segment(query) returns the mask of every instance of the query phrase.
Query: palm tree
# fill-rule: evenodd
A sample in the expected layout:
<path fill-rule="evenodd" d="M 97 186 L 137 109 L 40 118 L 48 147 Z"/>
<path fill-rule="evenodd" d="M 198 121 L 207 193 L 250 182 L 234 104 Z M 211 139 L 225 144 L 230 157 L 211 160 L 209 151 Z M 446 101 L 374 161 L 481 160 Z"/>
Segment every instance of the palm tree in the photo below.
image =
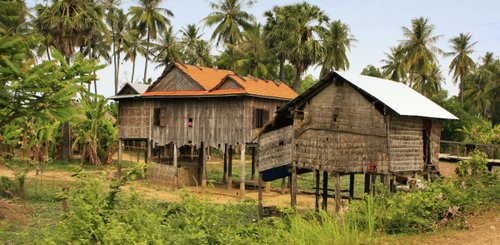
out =
<path fill-rule="evenodd" d="M 276 58 L 279 62 L 279 80 L 285 81 L 285 62 L 289 54 L 290 46 L 289 48 L 290 42 L 286 42 L 289 32 L 286 28 L 287 26 L 286 19 L 285 21 L 286 15 L 282 7 L 276 6 L 271 10 L 264 13 L 264 15 L 266 18 L 266 23 L 263 28 L 263 37 L 266 46 L 270 53 L 275 55 Z"/>
<path fill-rule="evenodd" d="M 379 68 L 372 65 L 368 65 L 362 70 L 361 75 L 363 75 L 375 77 L 382 78 L 383 76 L 383 75 Z"/>
<path fill-rule="evenodd" d="M 196 24 L 188 24 L 186 27 L 181 30 L 181 38 L 180 43 L 184 46 L 183 51 L 184 49 L 184 62 L 190 64 L 195 64 L 195 60 L 197 59 L 196 50 L 198 43 L 201 39 L 202 34 L 200 34 L 200 28 L 195 25 Z"/>
<path fill-rule="evenodd" d="M 145 65 L 143 82 L 146 83 L 147 79 L 147 69 L 150 51 L 151 41 L 157 39 L 157 34 L 163 32 L 170 24 L 170 20 L 165 16 L 173 17 L 173 13 L 169 10 L 164 8 L 159 7 L 162 0 L 139 0 L 140 6 L 134 6 L 130 7 L 129 11 L 129 15 L 131 15 L 131 23 L 135 26 L 141 35 L 146 36 L 146 42 Z"/>
<path fill-rule="evenodd" d="M 351 33 L 350 35 L 350 30 L 349 26 L 343 23 L 339 20 L 331 22 L 328 26 L 328 30 L 323 36 L 323 46 L 325 49 L 325 54 L 323 60 L 320 64 L 322 65 L 322 69 L 319 77 L 322 77 L 328 73 L 331 69 L 340 70 L 345 70 L 349 68 L 349 61 L 347 57 L 347 53 L 350 49 L 353 43 L 357 41 Z"/>
<path fill-rule="evenodd" d="M 402 45 L 405 50 L 406 55 L 406 66 L 410 73 L 409 82 L 409 86 L 413 87 L 414 74 L 419 73 L 422 75 L 429 75 L 432 71 L 433 65 L 436 61 L 435 53 L 444 53 L 434 45 L 441 36 L 440 35 L 434 36 L 433 34 L 434 30 L 434 26 L 428 23 L 429 22 L 427 18 L 420 17 L 411 21 L 411 29 L 402 26 L 404 36 L 406 39 L 402 41 Z"/>
<path fill-rule="evenodd" d="M 172 27 L 169 27 L 160 34 L 160 38 L 158 43 L 154 44 L 152 52 L 155 54 L 155 61 L 160 64 L 157 66 L 165 66 L 173 62 L 177 62 L 182 60 L 182 51 L 181 47 L 179 43 L 174 36 Z"/>
<path fill-rule="evenodd" d="M 214 11 L 204 18 L 205 25 L 210 26 L 217 25 L 211 37 L 212 40 L 217 39 L 216 46 L 223 44 L 230 44 L 235 45 L 242 37 L 242 30 L 251 27 L 252 23 L 255 22 L 254 17 L 250 14 L 242 10 L 245 7 L 250 7 L 253 5 L 253 1 L 239 0 L 219 0 L 217 3 L 211 2 L 210 6 Z"/>
<path fill-rule="evenodd" d="M 318 7 L 305 2 L 300 4 L 287 5 L 282 7 L 284 18 L 283 23 L 287 23 L 288 28 L 287 29 L 289 36 L 285 41 L 290 43 L 286 46 L 290 47 L 288 60 L 295 66 L 296 73 L 293 88 L 296 92 L 301 88 L 300 81 L 301 75 L 306 71 L 308 67 L 319 62 L 324 50 L 318 37 L 322 36 L 326 29 L 322 26 L 324 22 L 328 22 L 328 18 L 324 12 Z"/>
<path fill-rule="evenodd" d="M 432 98 L 432 96 L 438 94 L 438 93 L 441 89 L 441 84 L 444 79 L 438 66 L 435 62 L 432 66 L 431 72 L 429 73 L 422 74 L 420 73 L 416 73 L 415 79 L 414 88 L 418 91 L 423 95 L 429 98 Z"/>
<path fill-rule="evenodd" d="M 453 72 L 453 80 L 455 85 L 460 78 L 460 83 L 459 85 L 460 89 L 460 93 L 461 105 L 463 109 L 463 102 L 464 97 L 463 95 L 466 79 L 470 72 L 475 68 L 475 64 L 469 55 L 473 53 L 472 47 L 478 42 L 471 43 L 471 35 L 469 34 L 460 33 L 457 37 L 450 39 L 451 46 L 453 51 L 452 51 L 447 54 L 454 57 L 450 64 L 449 69 L 449 73 Z"/>
<path fill-rule="evenodd" d="M 127 19 L 123 19 L 124 13 L 119 7 L 122 1 L 118 0 L 102 0 L 102 4 L 106 12 L 105 19 L 111 30 L 112 42 L 112 52 L 114 71 L 114 75 L 115 95 L 118 91 L 118 87 L 119 65 L 120 64 L 119 59 L 117 56 L 117 50 L 121 49 L 117 45 L 119 37 L 117 36 L 122 36 L 123 27 L 120 32 L 118 25 L 125 26 Z"/>
<path fill-rule="evenodd" d="M 267 77 L 270 72 L 268 65 L 272 63 L 269 57 L 266 46 L 261 33 L 262 28 L 260 25 L 256 25 L 244 31 L 243 36 L 242 42 L 238 46 L 238 50 L 239 56 L 236 62 L 237 70 L 242 70 L 246 74 L 251 74 L 252 76 L 264 78 Z"/>
<path fill-rule="evenodd" d="M 145 54 L 144 44 L 140 37 L 139 31 L 134 28 L 133 25 L 129 24 L 126 29 L 125 34 L 121 48 L 118 53 L 124 53 L 124 61 L 132 61 L 132 71 L 131 78 L 130 82 L 133 83 L 134 81 L 135 69 L 137 54 Z"/>
<path fill-rule="evenodd" d="M 384 77 L 394 81 L 406 83 L 407 75 L 406 59 L 405 61 L 406 56 L 405 49 L 399 44 L 397 47 L 389 49 L 392 51 L 389 53 L 385 53 L 387 58 L 381 61 L 386 65 L 382 65 L 383 73 Z"/>

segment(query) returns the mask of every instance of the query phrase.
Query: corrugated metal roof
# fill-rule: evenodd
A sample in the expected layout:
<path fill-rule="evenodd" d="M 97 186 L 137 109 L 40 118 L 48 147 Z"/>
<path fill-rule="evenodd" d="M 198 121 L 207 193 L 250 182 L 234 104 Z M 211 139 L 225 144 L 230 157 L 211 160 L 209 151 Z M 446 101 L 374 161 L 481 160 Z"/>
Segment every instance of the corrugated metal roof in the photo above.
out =
<path fill-rule="evenodd" d="M 343 78 L 356 87 L 374 97 L 380 101 L 400 115 L 409 116 L 414 116 L 443 119 L 458 119 L 458 118 L 443 108 L 419 93 L 402 83 L 395 82 L 390 80 L 382 79 L 374 77 L 355 74 L 344 72 L 334 72 L 338 75 Z"/>

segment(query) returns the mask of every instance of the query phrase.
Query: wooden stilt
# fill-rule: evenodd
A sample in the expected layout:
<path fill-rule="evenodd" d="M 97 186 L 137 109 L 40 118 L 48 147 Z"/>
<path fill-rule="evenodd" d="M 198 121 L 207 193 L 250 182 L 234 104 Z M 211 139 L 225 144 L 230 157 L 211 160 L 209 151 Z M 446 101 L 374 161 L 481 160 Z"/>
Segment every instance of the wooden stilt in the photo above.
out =
<path fill-rule="evenodd" d="M 147 163 L 151 160 L 152 146 L 153 141 L 152 140 L 148 140 L 147 143 L 146 156 L 145 162 Z"/>
<path fill-rule="evenodd" d="M 355 174 L 353 173 L 352 172 L 349 176 L 349 202 L 351 202 L 354 197 L 354 190 L 355 178 Z"/>
<path fill-rule="evenodd" d="M 117 171 L 117 177 L 120 178 L 121 178 L 122 172 L 122 147 L 123 143 L 122 139 L 118 139 L 118 154 Z M 84 157 L 83 155 L 82 157 Z"/>
<path fill-rule="evenodd" d="M 336 213 L 340 213 L 339 212 L 341 208 L 341 202 L 342 196 L 341 198 L 340 180 L 340 175 L 339 173 L 335 173 L 335 207 Z"/>
<path fill-rule="evenodd" d="M 390 181 L 391 179 L 391 175 L 389 174 L 387 174 L 384 179 L 384 184 L 389 192 L 390 191 L 391 191 Z"/>
<path fill-rule="evenodd" d="M 256 163 L 256 148 L 254 147 L 252 147 L 252 151 L 251 166 L 251 180 L 254 180 L 255 179 Z"/>
<path fill-rule="evenodd" d="M 296 207 L 297 201 L 297 178 L 296 167 L 296 163 L 293 163 L 292 166 L 290 178 L 290 189 L 291 203 L 291 207 L 294 208 Z"/>
<path fill-rule="evenodd" d="M 325 211 L 327 210 L 328 202 L 327 204 L 328 194 L 328 173 L 327 171 L 323 171 L 323 201 L 322 206 Z"/>
<path fill-rule="evenodd" d="M 205 195 L 207 183 L 206 168 L 206 147 L 204 146 L 204 142 L 201 142 L 200 149 L 201 153 L 202 169 L 202 179 L 201 186 L 202 188 L 201 193 Z"/>
<path fill-rule="evenodd" d="M 286 192 L 286 177 L 284 177 L 283 179 L 282 177 L 281 190 L 281 194 L 285 194 Z"/>
<path fill-rule="evenodd" d="M 178 187 L 179 186 L 178 181 L 178 174 L 179 170 L 178 165 L 178 155 L 177 148 L 176 144 L 173 144 L 173 165 L 175 168 L 175 174 L 173 184 L 173 188 L 175 191 Z"/>
<path fill-rule="evenodd" d="M 372 196 L 375 195 L 376 191 L 376 181 L 377 175 L 375 174 L 371 174 L 371 184 L 370 182 L 371 190 L 371 194 Z"/>
<path fill-rule="evenodd" d="M 228 147 L 227 143 L 224 144 L 224 148 L 223 165 L 223 182 L 226 183 L 227 181 L 228 176 L 227 172 L 228 168 L 227 164 L 228 152 Z"/>
<path fill-rule="evenodd" d="M 240 198 L 244 198 L 245 196 L 245 150 L 246 148 L 244 143 L 241 148 L 240 165 L 241 170 L 240 171 Z"/>
<path fill-rule="evenodd" d="M 232 167 L 233 149 L 232 145 L 230 145 L 228 153 L 228 170 L 227 185 L 227 189 L 230 190 L 232 189 Z"/>
<path fill-rule="evenodd" d="M 271 191 L 271 183 L 270 182 L 266 182 L 265 185 L 265 193 L 270 193 Z"/>
<path fill-rule="evenodd" d="M 262 190 L 262 184 L 263 180 L 262 179 L 262 173 L 259 173 L 258 182 L 258 215 L 259 219 L 262 218 L 263 212 L 263 205 L 262 201 L 263 197 Z"/>
<path fill-rule="evenodd" d="M 315 170 L 315 207 L 316 211 L 319 211 L 319 198 L 320 180 L 320 172 L 319 170 Z"/>
<path fill-rule="evenodd" d="M 391 193 L 395 193 L 396 192 L 395 183 L 395 176 L 393 175 L 390 180 L 390 191 Z"/>
<path fill-rule="evenodd" d="M 369 173 L 365 173 L 364 176 L 364 193 L 369 193 L 370 189 L 370 175 Z"/>

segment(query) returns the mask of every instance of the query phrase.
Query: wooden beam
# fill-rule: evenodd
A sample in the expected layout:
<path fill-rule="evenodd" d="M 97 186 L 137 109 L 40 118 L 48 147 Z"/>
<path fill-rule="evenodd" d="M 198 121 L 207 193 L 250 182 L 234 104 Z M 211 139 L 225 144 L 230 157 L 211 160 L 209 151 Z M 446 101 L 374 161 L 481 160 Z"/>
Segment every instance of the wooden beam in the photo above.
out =
<path fill-rule="evenodd" d="M 322 204 L 323 210 L 327 211 L 328 202 L 327 204 L 328 194 L 328 173 L 327 171 L 323 171 L 323 200 Z"/>
<path fill-rule="evenodd" d="M 251 148 L 252 153 L 251 158 L 251 180 L 254 180 L 255 178 L 256 164 L 255 166 L 256 162 L 256 148 Z"/>
<path fill-rule="evenodd" d="M 340 175 L 339 173 L 335 173 L 335 207 L 336 213 L 340 213 L 339 212 L 341 208 L 341 198 L 340 181 Z"/>
<path fill-rule="evenodd" d="M 353 198 L 354 200 L 354 189 L 355 179 L 355 175 L 356 174 L 353 173 L 349 174 L 349 201 L 350 203 Z"/>
<path fill-rule="evenodd" d="M 176 144 L 172 144 L 173 150 L 173 165 L 175 169 L 175 174 L 173 184 L 173 188 L 175 191 L 178 187 L 179 186 L 178 181 L 178 174 L 179 170 L 178 165 L 178 157 L 177 148 Z"/>
<path fill-rule="evenodd" d="M 118 139 L 118 154 L 117 171 L 117 177 L 120 178 L 121 178 L 122 172 L 122 147 L 123 143 L 122 139 Z M 84 157 L 83 155 L 82 157 Z"/>
<path fill-rule="evenodd" d="M 315 188 L 316 186 L 315 195 L 315 210 L 318 211 L 319 211 L 319 199 L 320 179 L 320 172 L 319 170 L 315 170 Z"/>
<path fill-rule="evenodd" d="M 243 144 L 241 148 L 240 163 L 240 169 L 241 167 L 240 174 L 240 198 L 244 198 L 245 196 L 245 145 Z"/>
<path fill-rule="evenodd" d="M 364 193 L 369 193 L 370 191 L 370 175 L 369 173 L 365 173 L 364 176 Z"/>
<path fill-rule="evenodd" d="M 227 189 L 230 190 L 232 189 L 232 169 L 233 151 L 233 147 L 234 146 L 230 145 L 228 153 L 228 170 L 227 185 Z"/>
<path fill-rule="evenodd" d="M 297 174 L 296 169 L 296 165 L 295 161 L 292 165 L 292 169 L 290 177 L 290 188 L 291 206 L 293 208 L 295 208 L 297 203 Z"/>
<path fill-rule="evenodd" d="M 204 145 L 204 142 L 201 142 L 200 149 L 201 153 L 202 169 L 202 179 L 201 186 L 202 188 L 201 193 L 205 195 L 207 183 L 206 168 L 206 149 Z"/>
<path fill-rule="evenodd" d="M 282 178 L 281 189 L 281 194 L 285 194 L 286 192 L 286 177 L 284 177 Z"/>
<path fill-rule="evenodd" d="M 262 173 L 259 173 L 258 186 L 258 215 L 259 219 L 261 219 L 263 214 L 263 204 L 262 199 L 263 201 L 262 186 L 262 181 L 263 183 L 262 177 Z"/>
<path fill-rule="evenodd" d="M 226 142 L 224 145 L 223 166 L 223 182 L 226 183 L 227 181 L 228 175 L 227 170 L 228 172 L 227 160 L 228 162 L 227 156 L 228 158 L 228 145 Z"/>
<path fill-rule="evenodd" d="M 146 143 L 145 161 L 147 164 L 151 159 L 151 152 L 152 144 L 152 140 L 147 140 Z"/>

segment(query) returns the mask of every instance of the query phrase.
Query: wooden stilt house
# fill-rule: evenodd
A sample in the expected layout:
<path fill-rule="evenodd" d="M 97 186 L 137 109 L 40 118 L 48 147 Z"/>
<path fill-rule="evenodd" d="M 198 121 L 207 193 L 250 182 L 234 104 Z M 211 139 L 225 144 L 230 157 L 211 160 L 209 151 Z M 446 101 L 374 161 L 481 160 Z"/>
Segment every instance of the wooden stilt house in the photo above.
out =
<path fill-rule="evenodd" d="M 172 63 L 166 67 L 163 73 L 147 90 L 137 94 L 125 92 L 133 89 L 122 89 L 123 92 L 111 98 L 119 101 L 119 137 L 121 141 L 141 140 L 147 143 L 147 161 L 153 160 L 158 164 L 148 167 L 148 178 L 153 181 L 178 186 L 199 184 L 206 185 L 206 174 L 205 161 L 208 147 L 224 149 L 224 166 L 225 178 L 228 182 L 228 187 L 232 186 L 231 174 L 232 154 L 237 146 L 244 151 L 246 144 L 256 138 L 258 132 L 279 108 L 298 95 L 285 84 L 280 82 L 260 79 L 249 76 L 245 77 L 228 70 L 221 70 L 178 63 Z"/>
<path fill-rule="evenodd" d="M 404 84 L 377 78 L 341 72 L 332 72 L 312 87 L 277 111 L 277 115 L 262 131 L 259 137 L 259 171 L 265 181 L 290 176 L 292 200 L 292 205 L 295 205 L 296 175 L 305 172 L 316 171 L 316 195 L 318 201 L 320 171 L 323 171 L 323 189 L 326 194 L 328 175 L 332 173 L 335 177 L 335 197 L 341 197 L 339 175 L 351 174 L 350 198 L 353 194 L 354 174 L 365 174 L 365 189 L 379 175 L 388 186 L 392 183 L 395 175 L 436 174 L 439 157 L 439 145 L 442 119 L 457 119 L 455 116 Z"/>

